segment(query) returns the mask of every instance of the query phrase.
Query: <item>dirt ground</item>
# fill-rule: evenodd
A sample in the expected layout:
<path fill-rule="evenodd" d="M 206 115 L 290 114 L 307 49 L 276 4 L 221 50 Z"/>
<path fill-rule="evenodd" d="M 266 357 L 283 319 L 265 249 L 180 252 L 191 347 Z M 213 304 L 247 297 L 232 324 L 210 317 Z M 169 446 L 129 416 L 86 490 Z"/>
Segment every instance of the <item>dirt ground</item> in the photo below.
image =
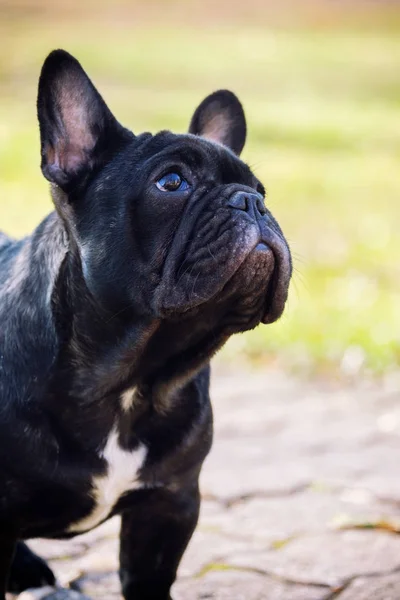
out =
<path fill-rule="evenodd" d="M 300 382 L 277 373 L 234 373 L 220 370 L 214 375 L 213 388 L 216 429 L 215 442 L 202 475 L 203 502 L 200 523 L 183 560 L 173 592 L 174 600 L 200 599 L 253 600 L 397 600 L 400 596 L 400 406 L 399 398 L 400 378 L 392 376 L 379 385 L 364 382 L 350 387 Z M 30 545 L 49 559 L 64 589 L 31 591 L 20 596 L 20 600 L 76 600 L 88 597 L 97 600 L 116 600 L 120 598 L 117 574 L 117 518 L 90 533 L 66 542 L 35 540 Z"/>

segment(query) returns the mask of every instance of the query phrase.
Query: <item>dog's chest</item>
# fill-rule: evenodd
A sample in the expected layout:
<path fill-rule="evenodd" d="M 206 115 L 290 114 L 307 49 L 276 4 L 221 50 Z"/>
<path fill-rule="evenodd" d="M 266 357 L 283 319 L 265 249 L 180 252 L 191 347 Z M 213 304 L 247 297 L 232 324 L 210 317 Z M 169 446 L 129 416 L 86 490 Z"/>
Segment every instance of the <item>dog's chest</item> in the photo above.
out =
<path fill-rule="evenodd" d="M 107 464 L 107 469 L 105 474 L 93 477 L 91 482 L 92 488 L 91 496 L 94 502 L 94 506 L 90 513 L 68 527 L 68 532 L 81 532 L 90 530 L 108 517 L 113 508 L 124 493 L 142 487 L 139 477 L 139 473 L 145 462 L 147 451 L 146 447 L 142 444 L 133 451 L 128 451 L 121 447 L 117 430 L 113 429 L 110 434 L 103 450 L 100 454 Z"/>

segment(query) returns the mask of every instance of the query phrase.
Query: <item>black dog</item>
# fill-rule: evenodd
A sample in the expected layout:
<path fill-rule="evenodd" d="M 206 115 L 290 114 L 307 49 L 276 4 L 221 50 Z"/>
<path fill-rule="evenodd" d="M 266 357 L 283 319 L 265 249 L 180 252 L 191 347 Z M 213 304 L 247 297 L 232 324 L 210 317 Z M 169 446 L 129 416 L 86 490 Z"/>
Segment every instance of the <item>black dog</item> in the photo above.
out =
<path fill-rule="evenodd" d="M 246 126 L 241 104 L 231 92 L 219 91 L 206 98 L 194 113 L 188 135 L 167 133 L 134 135 L 117 122 L 77 61 L 64 51 L 55 51 L 47 58 L 40 76 L 38 102 L 43 175 L 50 181 L 56 211 L 48 216 L 29 237 L 15 242 L 0 233 L 0 600 L 4 600 L 6 590 L 14 591 L 55 581 L 50 569 L 20 541 L 34 537 L 68 537 L 89 530 L 116 513 L 122 514 L 120 576 L 125 600 L 168 600 L 178 565 L 196 525 L 199 507 L 198 476 L 212 442 L 212 414 L 209 399 L 209 359 L 231 335 L 277 319 L 284 309 L 291 272 L 290 251 L 278 225 L 264 205 L 264 187 L 238 156 L 245 142 Z"/>

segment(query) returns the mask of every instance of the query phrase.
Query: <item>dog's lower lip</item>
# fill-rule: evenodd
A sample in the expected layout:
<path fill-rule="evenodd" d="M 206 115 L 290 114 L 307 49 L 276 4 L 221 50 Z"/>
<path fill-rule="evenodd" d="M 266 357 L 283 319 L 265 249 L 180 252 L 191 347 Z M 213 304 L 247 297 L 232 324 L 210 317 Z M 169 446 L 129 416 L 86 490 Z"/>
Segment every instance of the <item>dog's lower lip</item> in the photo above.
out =
<path fill-rule="evenodd" d="M 280 272 L 280 267 L 278 263 L 276 263 L 269 283 L 268 288 L 264 314 L 261 319 L 262 324 L 269 324 L 274 322 L 279 319 L 283 312 L 285 305 L 288 291 Z"/>

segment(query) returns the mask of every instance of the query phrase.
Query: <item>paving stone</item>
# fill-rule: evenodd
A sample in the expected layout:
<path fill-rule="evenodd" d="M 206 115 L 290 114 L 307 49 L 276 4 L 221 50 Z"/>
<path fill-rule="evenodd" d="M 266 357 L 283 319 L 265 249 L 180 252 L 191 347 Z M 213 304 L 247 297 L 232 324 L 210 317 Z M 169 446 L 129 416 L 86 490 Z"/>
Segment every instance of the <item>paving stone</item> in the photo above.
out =
<path fill-rule="evenodd" d="M 90 600 L 90 598 L 75 591 L 66 589 L 58 589 L 50 587 L 28 590 L 19 595 L 17 600 Z"/>
<path fill-rule="evenodd" d="M 201 488 L 203 495 L 228 500 L 237 496 L 261 493 L 268 494 L 287 493 L 310 484 L 312 480 L 312 473 L 309 467 L 305 462 L 301 464 L 293 460 L 288 460 L 284 462 L 278 458 L 274 460 L 273 450 L 269 449 L 269 442 L 262 439 L 248 438 L 227 439 L 216 440 L 211 454 L 208 458 L 201 476 Z"/>
<path fill-rule="evenodd" d="M 361 575 L 374 574 L 385 574 L 394 570 L 400 568 L 400 538 L 392 534 L 373 530 L 364 531 L 349 531 L 312 536 L 295 539 L 282 546 L 279 550 L 263 552 L 250 552 L 230 557 L 229 564 L 237 567 L 254 568 L 297 582 L 326 584 L 334 587 L 339 586 L 351 578 Z"/>
<path fill-rule="evenodd" d="M 316 483 L 339 487 L 353 485 L 379 469 L 380 461 L 392 461 L 386 449 L 376 448 L 363 452 L 359 449 L 345 450 L 334 448 L 313 453 L 301 452 L 280 453 L 269 448 L 269 442 L 258 438 L 238 438 L 217 440 L 201 476 L 201 490 L 206 497 L 213 497 L 228 501 L 237 497 L 259 494 L 270 495 L 284 495 Z"/>
<path fill-rule="evenodd" d="M 116 571 L 113 572 L 105 571 L 104 572 L 90 573 L 78 578 L 71 583 L 71 587 L 87 595 L 91 598 L 109 600 L 122 600 L 120 582 Z"/>
<path fill-rule="evenodd" d="M 45 556 L 47 560 L 60 560 L 65 561 L 76 557 L 80 557 L 85 553 L 87 546 L 80 535 L 80 537 L 69 540 L 58 540 L 38 539 L 30 540 L 28 543 L 29 547 L 35 552 Z"/>
<path fill-rule="evenodd" d="M 352 495 L 348 493 L 337 494 L 321 491 L 315 491 L 311 489 L 300 493 L 272 498 L 256 498 L 238 502 L 229 508 L 217 504 L 212 509 L 206 506 L 201 518 L 199 528 L 204 531 L 215 531 L 235 538 L 262 541 L 266 544 L 275 544 L 282 540 L 289 538 L 313 534 L 331 530 L 344 522 L 353 523 L 378 522 L 398 518 L 399 512 L 396 508 L 387 504 L 381 504 L 376 502 L 373 497 L 367 494 L 361 495 Z"/>
<path fill-rule="evenodd" d="M 388 458 L 380 467 L 379 471 L 377 470 L 371 470 L 362 477 L 357 480 L 357 485 L 361 488 L 371 491 L 378 499 L 397 505 L 399 514 L 400 512 L 400 480 L 398 476 L 399 469 L 398 464 L 398 457 L 400 454 L 399 452 L 396 457 L 393 457 L 393 464 Z M 397 457 L 397 468 L 394 463 L 395 461 Z"/>
<path fill-rule="evenodd" d="M 212 571 L 202 577 L 186 581 L 179 581 L 174 585 L 172 597 L 176 600 L 229 600 L 326 600 L 330 594 L 330 590 L 326 588 L 288 584 L 256 574 L 231 570 L 224 571 Z"/>
<path fill-rule="evenodd" d="M 115 537 L 111 539 L 100 539 L 94 544 L 90 546 L 80 558 L 79 562 L 79 566 L 82 571 L 98 571 L 114 569 L 114 570 L 118 569 L 119 538 Z M 76 559 L 73 559 L 72 564 L 77 563 Z"/>
<path fill-rule="evenodd" d="M 28 545 L 36 552 L 47 559 L 58 580 L 61 585 L 67 586 L 70 581 L 78 578 L 85 572 L 97 572 L 103 570 L 118 569 L 118 560 L 120 517 L 114 517 L 94 530 L 67 541 L 63 540 L 31 540 Z"/>
<path fill-rule="evenodd" d="M 118 570 L 118 555 L 119 541 L 116 537 L 111 540 L 100 540 L 94 544 L 78 557 L 76 556 L 69 560 L 64 560 L 50 561 L 50 565 L 53 569 L 56 575 L 58 581 L 62 586 L 67 586 L 71 580 L 75 580 L 86 574 L 91 574 L 96 575 L 100 573 Z"/>
<path fill-rule="evenodd" d="M 349 586 L 337 597 L 337 600 L 398 600 L 400 597 L 400 580 L 399 573 L 392 574 L 378 577 L 369 577 L 359 578 L 351 582 Z"/>
<path fill-rule="evenodd" d="M 216 562 L 221 563 L 228 562 L 231 555 L 237 553 L 241 553 L 247 551 L 249 545 L 248 541 L 240 540 L 221 535 L 211 530 L 204 530 L 200 527 L 195 532 L 183 557 L 178 573 L 180 577 L 190 577 L 195 576 L 201 572 L 205 567 Z M 253 550 L 262 550 L 265 545 L 255 542 L 250 545 Z"/>
<path fill-rule="evenodd" d="M 261 433 L 273 439 L 275 445 L 290 444 L 291 449 L 313 450 L 334 445 L 353 448 L 378 438 L 384 433 L 397 432 L 397 436 L 391 436 L 399 448 L 400 434 L 400 409 L 396 408 L 395 396 L 383 395 L 377 387 L 363 385 L 347 389 L 305 384 L 294 388 L 293 382 L 284 384 L 283 377 L 253 373 L 247 378 L 232 377 L 232 373 L 216 379 L 213 390 L 215 420 L 217 436 L 245 434 L 254 435 Z M 384 424 L 390 425 L 389 429 L 381 429 Z"/>

